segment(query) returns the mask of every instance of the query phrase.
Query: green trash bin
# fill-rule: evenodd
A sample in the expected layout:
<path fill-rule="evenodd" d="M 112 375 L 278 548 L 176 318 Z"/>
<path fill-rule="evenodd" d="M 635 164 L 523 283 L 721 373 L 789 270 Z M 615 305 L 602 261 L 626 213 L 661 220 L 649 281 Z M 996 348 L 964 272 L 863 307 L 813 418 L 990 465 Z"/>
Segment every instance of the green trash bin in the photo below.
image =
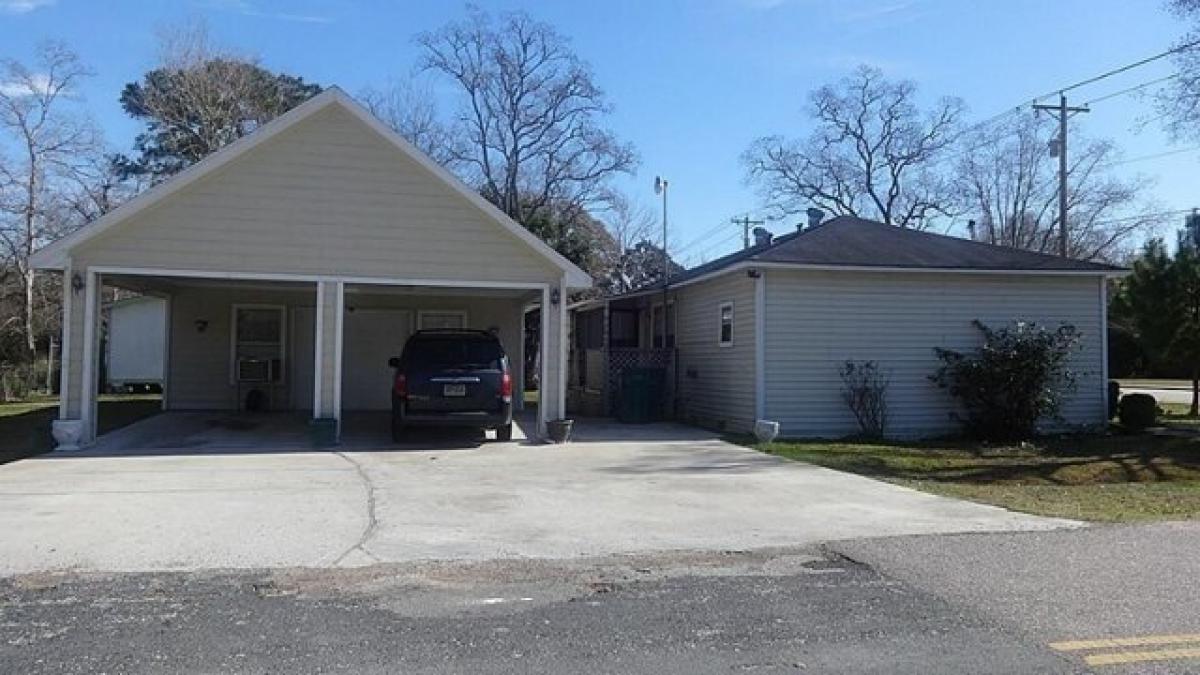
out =
<path fill-rule="evenodd" d="M 665 394 L 665 368 L 629 367 L 622 372 L 617 409 L 617 416 L 620 421 L 626 423 L 646 423 L 662 419 L 663 401 Z"/>

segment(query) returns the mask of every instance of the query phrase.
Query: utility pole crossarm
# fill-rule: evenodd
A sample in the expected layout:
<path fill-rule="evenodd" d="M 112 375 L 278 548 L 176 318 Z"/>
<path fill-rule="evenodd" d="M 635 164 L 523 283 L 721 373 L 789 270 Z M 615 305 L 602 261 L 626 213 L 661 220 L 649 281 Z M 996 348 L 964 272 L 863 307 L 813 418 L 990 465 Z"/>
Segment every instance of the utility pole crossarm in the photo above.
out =
<path fill-rule="evenodd" d="M 1060 99 L 1058 105 L 1040 104 L 1033 104 L 1033 110 L 1038 111 L 1046 111 L 1057 114 L 1059 126 L 1059 135 L 1057 145 L 1059 164 L 1059 186 L 1058 190 L 1059 204 L 1059 252 L 1062 257 L 1068 257 L 1069 250 L 1068 217 L 1068 189 L 1067 134 L 1068 130 L 1067 121 L 1070 114 L 1091 111 L 1086 106 L 1068 107 L 1065 93 L 1060 93 Z"/>

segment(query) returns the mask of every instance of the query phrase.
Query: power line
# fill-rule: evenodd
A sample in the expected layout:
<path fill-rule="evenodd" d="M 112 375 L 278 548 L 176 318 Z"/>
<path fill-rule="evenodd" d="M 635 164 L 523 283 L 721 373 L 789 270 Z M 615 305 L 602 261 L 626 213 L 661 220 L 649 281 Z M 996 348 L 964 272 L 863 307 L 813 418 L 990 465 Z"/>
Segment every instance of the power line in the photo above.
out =
<path fill-rule="evenodd" d="M 728 223 L 724 222 L 720 222 L 712 228 L 682 246 L 676 248 L 676 254 L 681 253 L 686 250 L 707 239 L 727 228 Z"/>
<path fill-rule="evenodd" d="M 1100 165 L 1096 168 L 1107 168 L 1137 162 L 1150 160 L 1200 150 L 1200 145 L 1191 147 L 1173 150 L 1116 161 Z"/>
<path fill-rule="evenodd" d="M 1179 209 L 1175 210 L 1149 213 L 1097 221 L 1093 225 L 1099 225 L 1110 224 L 1142 219 L 1159 218 L 1164 218 L 1169 216 L 1190 214 L 1196 211 L 1198 207 L 1191 207 L 1193 208 Z"/>
<path fill-rule="evenodd" d="M 1087 101 L 1083 104 L 1087 106 L 1099 102 L 1138 91 L 1147 87 L 1162 83 L 1179 77 L 1181 73 L 1173 73 L 1173 74 L 1152 80 L 1096 98 Z"/>
<path fill-rule="evenodd" d="M 1148 64 L 1166 57 L 1200 45 L 1200 39 L 1171 48 L 1157 54 L 1085 79 L 1062 88 L 1057 89 L 1035 98 L 1035 101 L 1058 94 L 1062 94 L 1113 76 Z"/>

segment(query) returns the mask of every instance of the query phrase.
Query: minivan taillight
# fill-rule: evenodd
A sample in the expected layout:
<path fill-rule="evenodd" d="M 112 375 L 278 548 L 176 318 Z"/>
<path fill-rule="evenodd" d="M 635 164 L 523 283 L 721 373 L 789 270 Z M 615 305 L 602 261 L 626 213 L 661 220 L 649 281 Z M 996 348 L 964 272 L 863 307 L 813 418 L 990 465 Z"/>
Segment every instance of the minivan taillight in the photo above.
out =
<path fill-rule="evenodd" d="M 511 374 L 509 370 L 505 369 L 502 374 L 500 386 L 500 395 L 505 402 L 511 402 L 513 391 L 513 382 Z"/>
<path fill-rule="evenodd" d="M 407 379 L 405 373 L 397 373 L 394 380 L 394 388 L 393 392 L 396 397 L 402 398 L 407 396 Z"/>

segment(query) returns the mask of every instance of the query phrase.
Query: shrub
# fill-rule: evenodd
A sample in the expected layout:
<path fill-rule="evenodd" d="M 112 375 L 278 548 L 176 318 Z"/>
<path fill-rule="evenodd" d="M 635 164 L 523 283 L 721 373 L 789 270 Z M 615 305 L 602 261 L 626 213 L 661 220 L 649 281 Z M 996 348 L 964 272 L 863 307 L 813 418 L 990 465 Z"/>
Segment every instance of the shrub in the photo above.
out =
<path fill-rule="evenodd" d="M 1019 321 L 1000 329 L 990 328 L 977 320 L 972 323 L 983 333 L 984 343 L 976 354 L 967 354 L 936 347 L 935 352 L 943 364 L 930 379 L 961 402 L 965 417 L 954 414 L 963 424 L 967 433 L 985 440 L 1008 440 L 1028 438 L 1036 432 L 1037 423 L 1044 418 L 1058 418 L 1064 394 L 1074 389 L 1076 376 L 1067 366 L 1068 356 L 1078 345 L 1080 337 L 1076 327 L 1065 324 L 1053 331 L 1029 322 Z"/>
<path fill-rule="evenodd" d="M 874 361 L 857 362 L 848 359 L 840 369 L 839 373 L 843 382 L 843 399 L 857 420 L 862 435 L 871 438 L 882 438 L 885 432 L 888 414 L 886 395 L 890 379 Z"/>
<path fill-rule="evenodd" d="M 1156 399 L 1152 395 L 1141 393 L 1128 394 L 1121 398 L 1118 407 L 1118 418 L 1121 425 L 1129 430 L 1143 430 L 1156 424 L 1158 411 Z"/>

